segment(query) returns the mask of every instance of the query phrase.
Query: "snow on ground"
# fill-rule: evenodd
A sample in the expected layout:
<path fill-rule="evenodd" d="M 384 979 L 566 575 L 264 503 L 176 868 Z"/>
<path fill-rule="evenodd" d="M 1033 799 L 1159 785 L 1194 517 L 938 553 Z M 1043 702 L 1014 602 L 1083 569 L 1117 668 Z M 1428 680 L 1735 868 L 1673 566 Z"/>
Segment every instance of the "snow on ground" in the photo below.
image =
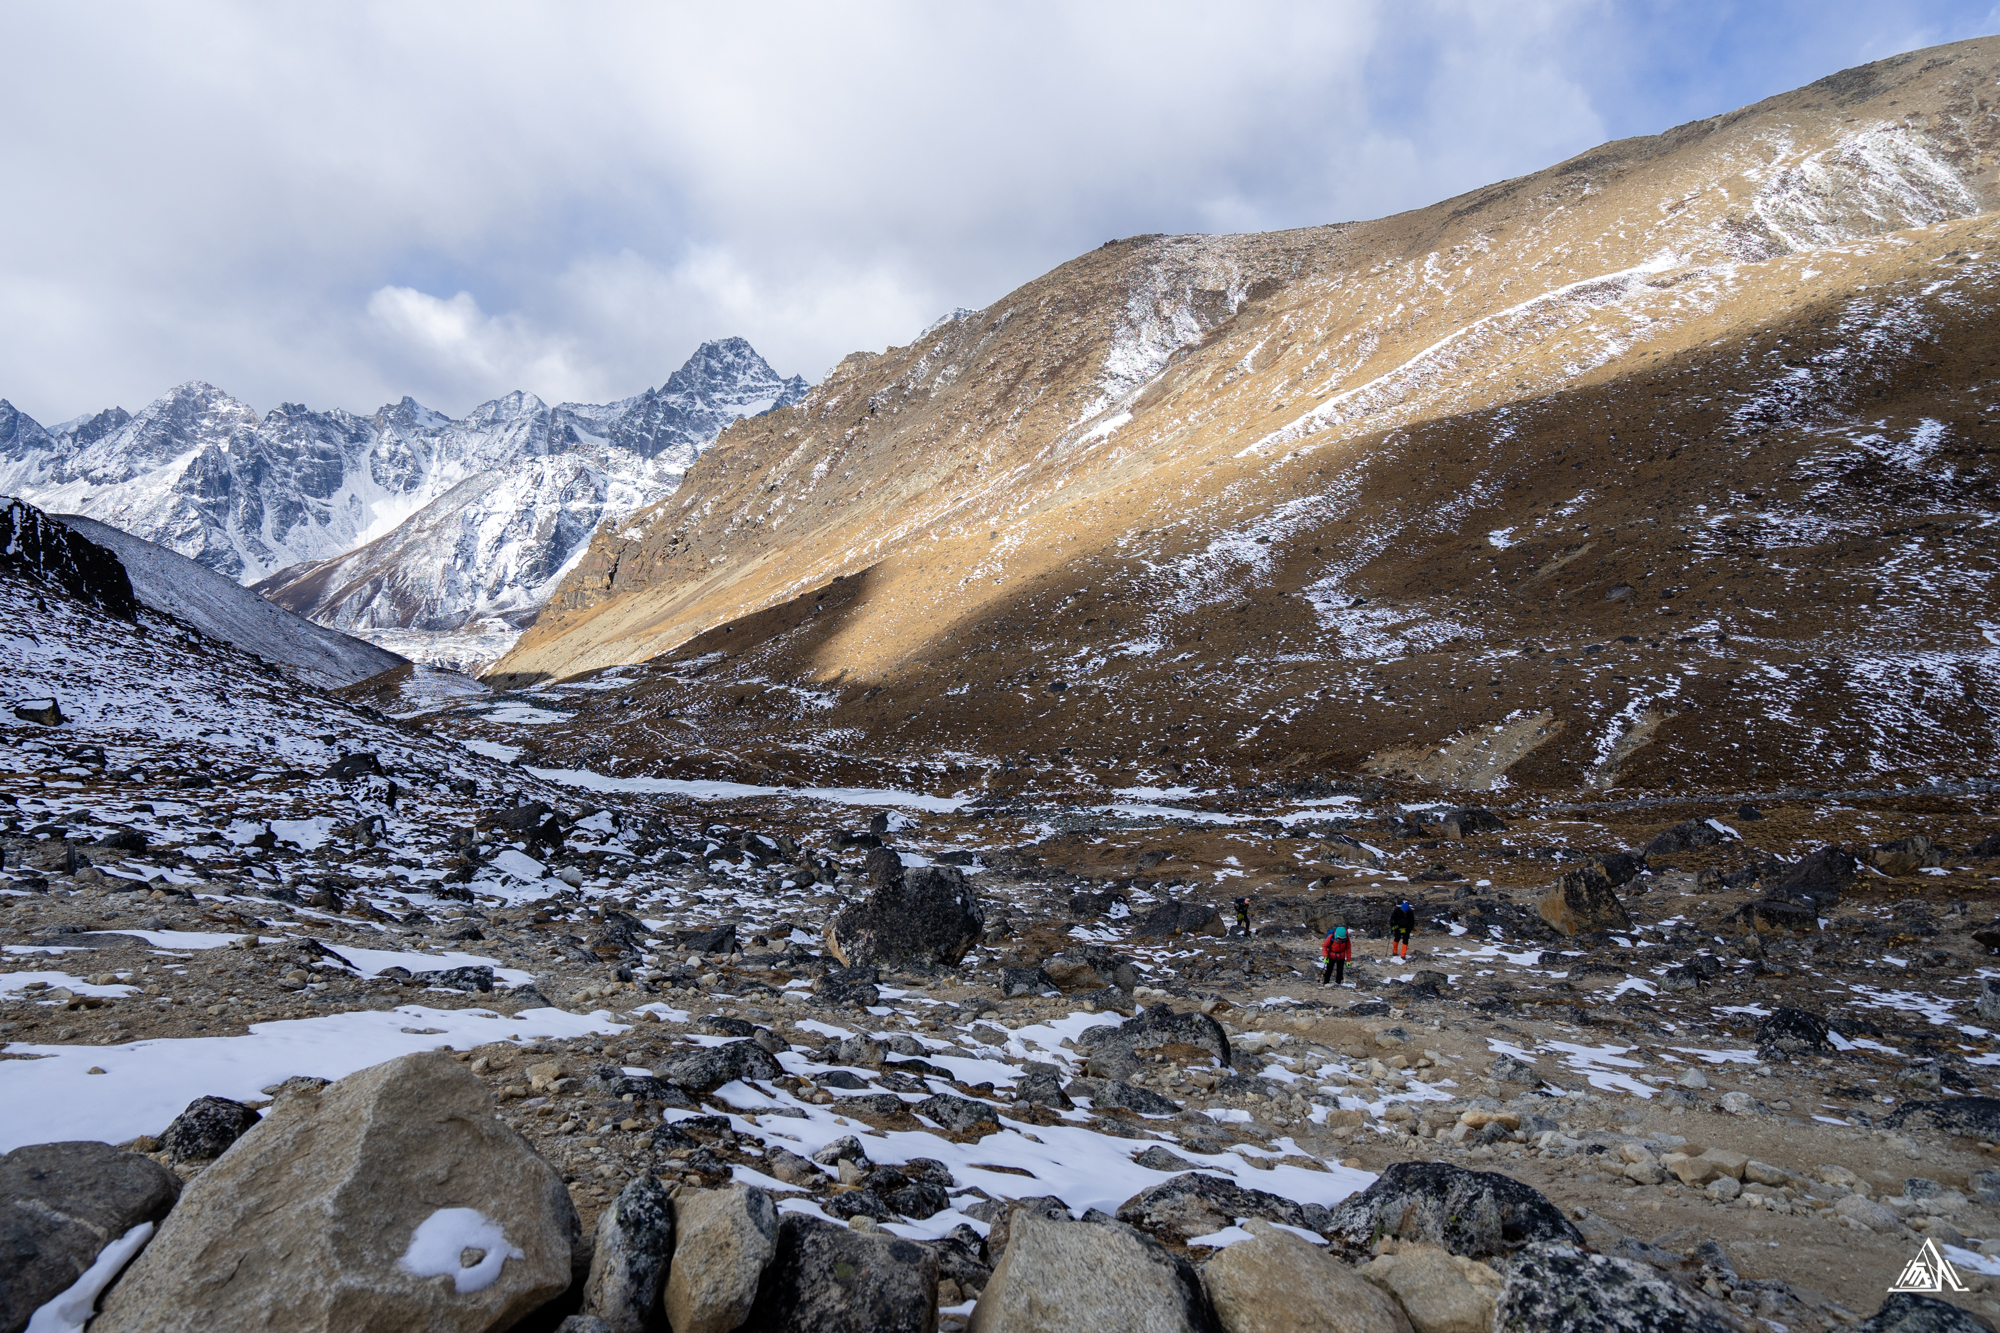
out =
<path fill-rule="evenodd" d="M 194 1099 L 207 1094 L 257 1102 L 265 1088 L 295 1076 L 337 1079 L 400 1055 L 447 1046 L 462 1050 L 490 1042 L 579 1037 L 625 1031 L 605 1013 L 583 1016 L 551 1008 L 529 1010 L 511 1017 L 477 1009 L 440 1009 L 411 1004 L 388 1010 L 361 1010 L 304 1019 L 253 1024 L 246 1036 L 174 1038 L 101 1046 L 10 1044 L 0 1065 L 0 1102 L 10 1109 L 0 1120 L 0 1153 L 26 1144 L 87 1138 L 118 1144 L 143 1134 L 157 1134 Z"/>

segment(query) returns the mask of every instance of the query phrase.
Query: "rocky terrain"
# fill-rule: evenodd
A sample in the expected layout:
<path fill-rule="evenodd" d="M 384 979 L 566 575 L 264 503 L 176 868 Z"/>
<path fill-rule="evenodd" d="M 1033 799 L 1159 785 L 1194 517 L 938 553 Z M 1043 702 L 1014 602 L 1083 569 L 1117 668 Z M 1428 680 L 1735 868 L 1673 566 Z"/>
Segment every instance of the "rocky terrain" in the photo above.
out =
<path fill-rule="evenodd" d="M 115 575 L 57 534 L 0 573 L 18 685 L 0 782 L 0 1084 L 9 1252 L 37 1256 L 10 1281 L 0 1325 L 109 1328 L 354 1327 L 356 1319 L 439 1328 L 1057 1328 L 1842 1328 L 1867 1322 L 1925 1240 L 1937 1243 L 1966 1289 L 1941 1296 L 1969 1319 L 2000 1316 L 1999 1101 L 1995 1101 L 2000 815 L 1983 789 L 1791 793 L 1777 799 L 1420 805 L 1365 791 L 1313 796 L 1139 792 L 970 800 L 885 789 L 765 790 L 523 766 L 520 752 L 584 687 L 468 697 L 435 691 L 407 667 L 331 697 L 282 682 L 271 666 L 117 597 Z M 1320 984 L 1317 940 L 1339 922 L 1358 940 L 1343 988 Z M 1410 958 L 1388 957 L 1387 910 L 1407 896 L 1420 922 Z"/>
<path fill-rule="evenodd" d="M 672 496 L 598 532 L 530 631 L 486 684 L 407 662 L 355 681 L 267 654 L 239 622 L 18 499 L 0 508 L 0 1109 L 0 1333 L 26 1329 L 1004 1330 L 1990 1332 L 2000 1312 L 2000 855 L 1990 457 L 1996 39 L 1914 53 L 1400 218 L 1268 236 L 1121 240 L 882 357 L 858 354 L 796 403 L 726 429 Z M 389 569 L 439 559 L 453 525 L 419 526 L 272 590 L 315 611 L 404 597 Z M 474 415 L 539 439 L 562 416 L 520 399 Z M 58 431 L 80 451 L 132 435 L 118 413 Z M 1345 927 L 1354 953 L 1337 985 L 1321 973 L 1322 940 Z"/>

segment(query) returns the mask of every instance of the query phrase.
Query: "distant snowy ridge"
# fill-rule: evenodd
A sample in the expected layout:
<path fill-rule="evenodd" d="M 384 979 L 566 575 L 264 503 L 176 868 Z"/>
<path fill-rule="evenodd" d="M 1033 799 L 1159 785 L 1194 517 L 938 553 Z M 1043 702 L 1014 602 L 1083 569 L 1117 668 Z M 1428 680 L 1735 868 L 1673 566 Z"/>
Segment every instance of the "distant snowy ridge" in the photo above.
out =
<path fill-rule="evenodd" d="M 407 397 L 368 416 L 285 403 L 263 416 L 210 384 L 183 384 L 135 415 L 113 408 L 48 430 L 0 399 L 0 488 L 51 511 L 78 513 L 147 539 L 246 584 L 291 566 L 338 556 L 381 537 L 470 479 L 538 459 L 577 459 L 599 477 L 607 505 L 635 508 L 670 492 L 701 449 L 734 420 L 790 404 L 808 388 L 802 377 L 782 378 L 741 338 L 707 342 L 660 387 L 612 404 L 563 404 L 552 408 L 522 391 L 482 405 L 455 422 Z M 531 574 L 573 558 L 569 547 L 520 557 L 515 565 Z M 564 540 L 574 523 L 528 524 L 551 540 Z M 518 496 L 526 504 L 539 499 L 530 486 Z"/>
<path fill-rule="evenodd" d="M 152 611 L 173 616 L 207 636 L 286 668 L 307 683 L 327 689 L 349 685 L 405 663 L 404 657 L 335 630 L 317 625 L 177 553 L 83 516 L 57 514 L 48 516 L 115 555 L 126 571 L 138 603 Z"/>

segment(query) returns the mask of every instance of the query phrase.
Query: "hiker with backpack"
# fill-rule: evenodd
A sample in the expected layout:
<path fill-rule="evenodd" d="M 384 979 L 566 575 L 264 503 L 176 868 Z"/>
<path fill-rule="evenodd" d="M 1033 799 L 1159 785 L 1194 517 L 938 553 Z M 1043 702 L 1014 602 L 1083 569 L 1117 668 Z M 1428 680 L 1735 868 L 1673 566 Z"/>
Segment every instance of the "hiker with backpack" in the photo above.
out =
<path fill-rule="evenodd" d="M 1352 947 L 1345 925 L 1332 927 L 1322 942 L 1322 952 L 1325 963 L 1321 985 L 1327 984 L 1329 980 L 1336 986 L 1344 984 L 1344 969 L 1352 954 Z"/>
<path fill-rule="evenodd" d="M 1239 928 L 1243 936 L 1247 937 L 1251 934 L 1250 901 L 1246 895 L 1234 900 Z"/>
<path fill-rule="evenodd" d="M 1392 956 L 1405 958 L 1409 957 L 1410 939 L 1416 923 L 1416 913 L 1406 898 L 1392 911 L 1389 917 Z"/>

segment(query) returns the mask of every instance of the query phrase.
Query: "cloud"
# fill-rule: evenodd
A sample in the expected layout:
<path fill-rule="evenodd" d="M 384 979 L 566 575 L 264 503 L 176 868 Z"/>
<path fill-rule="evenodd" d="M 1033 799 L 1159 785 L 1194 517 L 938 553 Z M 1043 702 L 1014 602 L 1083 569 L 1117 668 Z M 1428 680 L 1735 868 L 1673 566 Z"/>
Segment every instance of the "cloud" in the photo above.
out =
<path fill-rule="evenodd" d="M 408 393 L 452 413 L 517 387 L 554 399 L 619 397 L 660 381 L 705 337 L 745 335 L 783 372 L 817 375 L 849 350 L 899 342 L 954 305 L 979 306 L 1110 237 L 1153 231 L 1262 229 L 1383 215 L 1540 167 L 1601 141 L 1720 111 L 1878 55 L 1908 34 L 1946 41 L 1990 27 L 1990 6 L 1871 0 L 1608 4 L 1597 0 L 1329 0 L 1236 7 L 1195 2 L 678 6 L 633 3 L 272 6 L 234 0 L 121 9 L 116 23 L 78 6 L 16 6 L 6 14 L 10 77 L 1 83 L 0 394 L 51 421 L 114 402 L 134 408 L 177 381 L 203 377 L 264 407 L 284 399 L 365 410 Z"/>

